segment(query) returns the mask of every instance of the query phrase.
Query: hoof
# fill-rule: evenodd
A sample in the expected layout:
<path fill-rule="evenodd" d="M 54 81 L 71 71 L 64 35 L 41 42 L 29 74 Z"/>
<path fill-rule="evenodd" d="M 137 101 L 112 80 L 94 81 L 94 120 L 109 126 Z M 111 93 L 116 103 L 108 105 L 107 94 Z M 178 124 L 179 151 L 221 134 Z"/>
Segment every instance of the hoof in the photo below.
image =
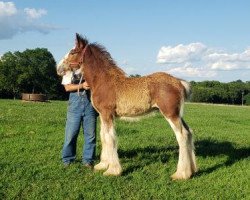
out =
<path fill-rule="evenodd" d="M 192 174 L 193 173 L 180 173 L 176 172 L 171 176 L 172 180 L 186 180 L 190 178 Z"/>
<path fill-rule="evenodd" d="M 198 167 L 195 165 L 194 166 L 192 169 L 193 174 L 199 171 Z"/>
<path fill-rule="evenodd" d="M 114 168 L 110 167 L 102 174 L 105 176 L 120 176 L 122 173 L 122 171 L 120 167 L 115 167 L 117 168 L 112 167 Z"/>
<path fill-rule="evenodd" d="M 100 163 L 94 166 L 94 170 L 96 171 L 105 170 L 109 167 L 108 166 L 106 163 L 100 162 Z"/>

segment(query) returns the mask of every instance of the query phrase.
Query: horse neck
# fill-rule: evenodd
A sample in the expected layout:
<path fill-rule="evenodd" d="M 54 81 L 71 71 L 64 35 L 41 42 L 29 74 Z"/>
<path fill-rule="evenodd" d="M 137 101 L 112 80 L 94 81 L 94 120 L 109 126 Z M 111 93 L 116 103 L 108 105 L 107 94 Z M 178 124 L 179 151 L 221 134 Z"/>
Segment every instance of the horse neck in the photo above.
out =
<path fill-rule="evenodd" d="M 84 75 L 86 80 L 92 89 L 93 88 L 96 86 L 105 85 L 112 83 L 118 79 L 121 79 L 125 77 L 125 75 L 123 71 L 119 68 L 115 66 L 103 67 L 102 65 L 101 67 L 97 66 L 85 65 L 84 68 Z"/>

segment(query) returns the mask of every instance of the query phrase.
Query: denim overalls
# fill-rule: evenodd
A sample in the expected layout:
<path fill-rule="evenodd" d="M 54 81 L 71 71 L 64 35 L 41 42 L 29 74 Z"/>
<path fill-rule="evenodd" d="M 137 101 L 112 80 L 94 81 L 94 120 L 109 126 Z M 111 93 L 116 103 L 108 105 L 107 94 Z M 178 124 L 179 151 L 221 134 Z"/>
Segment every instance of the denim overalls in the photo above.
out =
<path fill-rule="evenodd" d="M 95 158 L 96 138 L 96 127 L 97 113 L 93 107 L 90 100 L 90 92 L 84 90 L 79 92 L 71 92 L 69 96 L 66 125 L 65 134 L 65 139 L 63 148 L 62 153 L 62 161 L 66 164 L 73 162 L 76 158 L 76 150 L 77 138 L 79 134 L 81 124 L 83 128 L 84 139 L 84 143 L 82 155 L 82 162 L 85 164 L 93 164 Z"/>

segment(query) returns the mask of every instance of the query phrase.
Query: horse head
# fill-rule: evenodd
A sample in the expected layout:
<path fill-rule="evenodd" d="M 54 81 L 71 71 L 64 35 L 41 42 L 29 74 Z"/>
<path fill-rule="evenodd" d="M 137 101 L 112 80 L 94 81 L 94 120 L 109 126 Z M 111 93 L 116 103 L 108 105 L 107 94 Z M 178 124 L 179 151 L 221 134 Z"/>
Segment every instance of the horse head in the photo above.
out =
<path fill-rule="evenodd" d="M 84 38 L 77 33 L 76 32 L 75 47 L 70 50 L 63 58 L 59 63 L 57 66 L 57 73 L 59 76 L 63 76 L 67 71 L 71 71 L 74 69 L 79 69 L 81 66 L 83 62 L 84 55 L 88 47 L 88 42 L 86 38 Z"/>

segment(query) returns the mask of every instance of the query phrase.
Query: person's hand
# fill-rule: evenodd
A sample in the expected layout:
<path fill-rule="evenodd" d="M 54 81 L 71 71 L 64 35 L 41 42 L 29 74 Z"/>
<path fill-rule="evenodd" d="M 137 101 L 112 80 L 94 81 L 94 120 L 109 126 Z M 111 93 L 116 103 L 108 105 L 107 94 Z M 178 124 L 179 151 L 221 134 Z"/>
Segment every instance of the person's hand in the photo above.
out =
<path fill-rule="evenodd" d="M 90 88 L 87 82 L 86 81 L 82 83 L 83 89 L 87 90 L 91 89 Z"/>

